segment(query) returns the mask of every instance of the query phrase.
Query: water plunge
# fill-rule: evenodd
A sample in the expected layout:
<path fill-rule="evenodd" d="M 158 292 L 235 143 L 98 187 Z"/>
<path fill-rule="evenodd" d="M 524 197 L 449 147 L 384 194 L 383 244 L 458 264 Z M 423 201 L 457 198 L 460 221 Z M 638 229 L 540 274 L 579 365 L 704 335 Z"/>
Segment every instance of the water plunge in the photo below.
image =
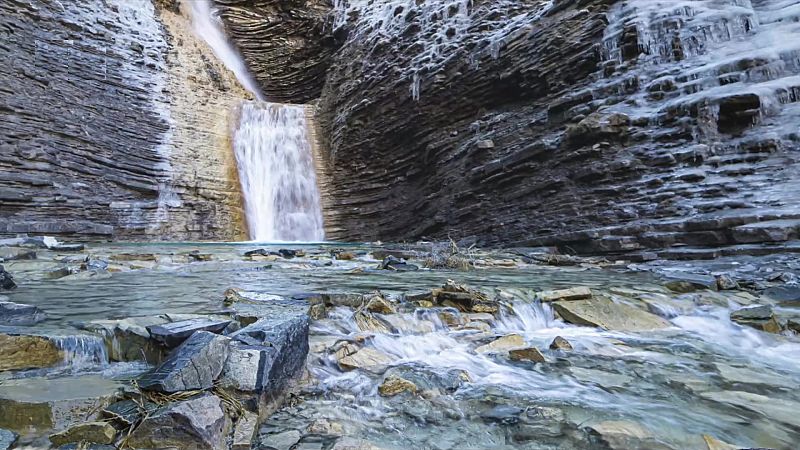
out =
<path fill-rule="evenodd" d="M 324 237 L 319 192 L 317 186 L 304 106 L 254 102 L 245 102 L 241 107 L 238 127 L 234 135 L 234 147 L 244 199 L 250 238 L 257 241 L 321 241 Z"/>

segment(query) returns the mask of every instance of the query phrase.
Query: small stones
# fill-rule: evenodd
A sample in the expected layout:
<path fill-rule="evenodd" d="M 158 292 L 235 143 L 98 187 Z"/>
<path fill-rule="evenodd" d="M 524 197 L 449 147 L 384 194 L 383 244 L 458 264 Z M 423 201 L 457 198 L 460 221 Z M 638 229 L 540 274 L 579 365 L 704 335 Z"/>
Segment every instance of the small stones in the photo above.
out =
<path fill-rule="evenodd" d="M 537 298 L 543 302 L 550 302 L 562 300 L 579 300 L 591 298 L 592 294 L 591 290 L 587 287 L 576 287 L 574 288 L 559 290 L 544 291 L 537 293 Z"/>
<path fill-rule="evenodd" d="M 17 370 L 38 368 L 51 367 L 63 361 L 63 354 L 56 346 L 54 342 L 44 337 L 31 335 L 15 335 L 0 333 L 0 372 L 8 370 Z"/>
<path fill-rule="evenodd" d="M 378 391 L 381 396 L 388 397 L 394 396 L 406 392 L 414 394 L 419 390 L 413 382 L 397 376 L 388 376 L 378 388 Z"/>
<path fill-rule="evenodd" d="M 338 359 L 339 368 L 346 371 L 357 369 L 373 369 L 378 367 L 385 366 L 392 362 L 392 358 L 384 353 L 369 347 L 365 347 L 353 353 Z"/>
<path fill-rule="evenodd" d="M 718 290 L 733 290 L 739 288 L 738 282 L 728 275 L 724 274 L 716 275 L 716 281 Z"/>
<path fill-rule="evenodd" d="M 71 427 L 61 432 L 50 435 L 49 439 L 54 445 L 58 446 L 70 443 L 83 442 L 102 444 L 110 444 L 114 442 L 117 432 L 113 426 L 106 422 L 95 421 L 79 424 Z"/>
<path fill-rule="evenodd" d="M 524 346 L 525 344 L 524 338 L 520 335 L 516 334 L 511 334 L 495 340 L 488 344 L 479 347 L 474 350 L 478 353 L 494 353 L 507 351 L 516 348 Z"/>
<path fill-rule="evenodd" d="M 547 362 L 543 354 L 537 348 L 533 347 L 526 348 L 514 349 L 509 350 L 509 358 L 514 361 L 527 361 L 539 363 Z"/>
<path fill-rule="evenodd" d="M 572 351 L 573 347 L 570 342 L 566 339 L 560 336 L 556 336 L 552 342 L 549 347 L 551 350 Z"/>

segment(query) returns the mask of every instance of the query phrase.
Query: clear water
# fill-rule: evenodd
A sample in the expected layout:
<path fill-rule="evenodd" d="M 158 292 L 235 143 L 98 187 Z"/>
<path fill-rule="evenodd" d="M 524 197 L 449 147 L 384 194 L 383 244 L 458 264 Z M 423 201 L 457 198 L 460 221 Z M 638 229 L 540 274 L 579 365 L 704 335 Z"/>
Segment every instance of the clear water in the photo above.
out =
<path fill-rule="evenodd" d="M 8 295 L 12 301 L 35 304 L 47 312 L 48 320 L 34 327 L 18 330 L 56 336 L 71 352 L 64 366 L 45 373 L 54 380 L 89 373 L 109 380 L 144 369 L 138 365 L 108 363 L 92 337 L 67 338 L 83 334 L 74 326 L 82 321 L 175 313 L 203 313 L 221 310 L 224 290 L 231 287 L 262 293 L 286 295 L 307 292 L 381 292 L 390 295 L 431 290 L 451 278 L 491 292 L 496 291 L 513 307 L 495 322 L 489 334 L 447 326 L 433 312 L 411 311 L 390 318 L 399 330 L 394 334 L 377 333 L 364 344 L 390 356 L 392 366 L 445 375 L 454 368 L 468 373 L 470 380 L 453 392 L 430 396 L 381 397 L 376 393 L 384 375 L 361 370 L 344 373 L 323 349 L 338 340 L 362 336 L 348 308 L 333 309 L 328 319 L 313 323 L 309 364 L 310 381 L 296 403 L 277 411 L 262 428 L 261 440 L 274 431 L 301 430 L 305 442 L 321 438 L 306 431 L 311 422 L 322 418 L 340 423 L 344 435 L 365 439 L 382 448 L 525 448 L 538 449 L 597 448 L 584 428 L 604 419 L 636 422 L 651 431 L 654 442 L 676 449 L 704 448 L 701 436 L 707 434 L 738 445 L 791 449 L 800 439 L 800 423 L 792 412 L 800 409 L 800 342 L 796 336 L 770 335 L 736 325 L 727 318 L 738 297 L 730 292 L 676 295 L 665 290 L 653 275 L 611 269 L 533 266 L 517 262 L 515 267 L 486 266 L 467 272 L 428 270 L 413 272 L 376 271 L 368 245 L 292 245 L 307 252 L 306 257 L 273 261 L 248 261 L 242 253 L 261 246 L 252 244 L 134 244 L 90 247 L 89 254 L 104 259 L 119 253 L 154 254 L 156 262 L 112 263 L 110 276 L 81 280 L 52 280 L 43 274 L 65 256 L 41 251 L 39 260 L 6 263 L 21 285 Z M 616 300 L 641 305 L 644 298 L 673 323 L 669 329 L 638 333 L 616 332 L 572 326 L 556 319 L 549 307 L 531 302 L 530 291 L 585 285 Z M 547 364 L 514 363 L 502 356 L 478 354 L 473 349 L 496 335 L 517 333 L 544 352 Z M 496 424 L 485 416 L 499 405 L 547 411 L 546 417 L 534 423 Z M 554 336 L 565 336 L 576 350 L 561 354 L 547 349 Z M 344 247 L 358 256 L 352 261 L 331 260 L 329 250 Z M 210 262 L 189 262 L 187 255 L 195 251 L 213 256 Z M 476 254 L 477 260 L 511 259 L 509 254 Z M 523 426 L 539 430 L 525 438 Z M 274 251 L 287 245 L 265 246 Z M 14 390 L 14 382 L 0 389 Z M 41 377 L 41 371 L 23 376 Z"/>

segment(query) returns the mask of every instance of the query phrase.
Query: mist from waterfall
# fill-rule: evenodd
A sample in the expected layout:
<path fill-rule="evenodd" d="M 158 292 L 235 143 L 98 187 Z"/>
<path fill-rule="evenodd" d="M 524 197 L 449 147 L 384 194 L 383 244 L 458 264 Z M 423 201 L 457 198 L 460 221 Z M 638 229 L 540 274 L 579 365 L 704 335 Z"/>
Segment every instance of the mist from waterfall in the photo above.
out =
<path fill-rule="evenodd" d="M 223 24 L 217 16 L 210 0 L 191 1 L 194 30 L 212 49 L 217 56 L 235 75 L 244 88 L 254 94 L 258 101 L 244 101 L 240 106 L 238 123 L 234 132 L 233 141 L 250 239 L 261 242 L 292 241 L 299 242 L 318 242 L 324 240 L 321 206 L 304 106 L 267 103 L 239 53 L 227 38 Z"/>
<path fill-rule="evenodd" d="M 243 194 L 250 238 L 260 242 L 289 241 L 319 242 L 324 239 L 321 208 L 304 107 L 299 105 L 291 105 L 257 102 L 246 102 L 241 105 L 239 123 L 234 135 L 234 147 Z"/>

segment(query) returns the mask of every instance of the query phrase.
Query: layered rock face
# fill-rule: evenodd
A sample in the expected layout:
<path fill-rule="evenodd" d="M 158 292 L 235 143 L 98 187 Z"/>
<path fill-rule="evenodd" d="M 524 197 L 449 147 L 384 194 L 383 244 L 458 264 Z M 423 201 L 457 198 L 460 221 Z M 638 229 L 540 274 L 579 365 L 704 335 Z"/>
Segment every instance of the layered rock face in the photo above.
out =
<path fill-rule="evenodd" d="M 559 245 L 586 252 L 663 248 L 676 244 L 713 245 L 780 242 L 797 238 L 800 223 L 798 118 L 799 56 L 798 1 L 724 0 L 672 1 L 626 0 L 577 0 L 374 2 L 354 0 L 332 4 L 328 18 L 337 50 L 330 60 L 318 113 L 327 145 L 329 184 L 323 189 L 328 237 L 354 240 L 476 237 L 483 244 Z M 246 31 L 254 22 L 223 12 L 245 54 L 254 41 L 273 37 Z M 279 1 L 246 2 L 250 11 L 271 11 Z M 305 86 L 305 79 L 283 79 L 281 85 Z M 285 16 L 284 28 L 294 19 Z"/>
<path fill-rule="evenodd" d="M 187 4 L 171 0 L 128 0 L 67 2 L 11 0 L 0 5 L 3 63 L 0 67 L 3 118 L 0 125 L 0 234 L 39 233 L 133 239 L 236 239 L 244 236 L 240 194 L 229 139 L 229 111 L 246 93 L 207 47 L 192 34 Z"/>

